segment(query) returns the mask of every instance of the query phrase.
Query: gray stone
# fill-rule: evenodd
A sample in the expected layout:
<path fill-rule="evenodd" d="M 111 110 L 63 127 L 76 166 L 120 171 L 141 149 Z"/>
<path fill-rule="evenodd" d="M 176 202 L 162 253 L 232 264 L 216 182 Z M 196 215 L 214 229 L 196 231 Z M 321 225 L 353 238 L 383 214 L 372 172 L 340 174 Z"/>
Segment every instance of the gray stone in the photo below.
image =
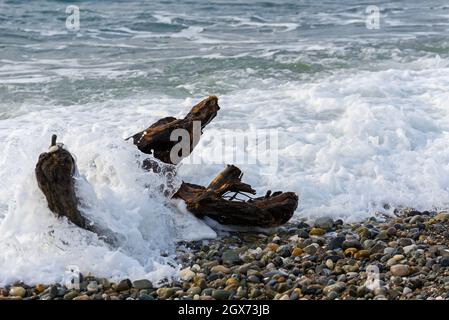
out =
<path fill-rule="evenodd" d="M 133 287 L 140 290 L 148 289 L 152 289 L 153 287 L 153 286 L 152 282 L 147 279 L 141 279 L 139 280 L 135 280 L 132 284 Z"/>
<path fill-rule="evenodd" d="M 316 244 L 312 244 L 308 246 L 303 249 L 304 251 L 305 252 L 310 255 L 314 255 L 317 251 L 318 249 L 318 245 Z"/>
<path fill-rule="evenodd" d="M 327 246 L 327 249 L 332 250 L 338 249 L 342 248 L 342 245 L 345 240 L 345 237 L 343 236 L 338 236 L 330 240 Z"/>
<path fill-rule="evenodd" d="M 76 291 L 71 291 L 67 293 L 66 293 L 63 298 L 65 300 L 71 300 L 78 296 L 80 294 Z"/>
<path fill-rule="evenodd" d="M 323 229 L 327 231 L 332 229 L 334 226 L 334 222 L 332 218 L 328 217 L 317 218 L 314 224 L 314 227 Z"/>
<path fill-rule="evenodd" d="M 132 284 L 130 280 L 129 279 L 125 279 L 121 281 L 120 281 L 116 288 L 116 291 L 122 291 L 129 290 L 132 286 Z"/>
<path fill-rule="evenodd" d="M 87 287 L 87 291 L 90 293 L 96 293 L 98 290 L 98 285 L 96 281 L 90 281 Z"/>
<path fill-rule="evenodd" d="M 228 300 L 229 298 L 230 293 L 224 290 L 214 290 L 212 294 L 212 297 L 217 300 Z"/>
<path fill-rule="evenodd" d="M 224 251 L 221 257 L 224 264 L 227 265 L 233 265 L 239 262 L 240 260 L 239 254 L 234 250 L 228 250 Z"/>
<path fill-rule="evenodd" d="M 345 250 L 349 248 L 354 248 L 361 249 L 362 247 L 361 243 L 357 240 L 354 239 L 350 240 L 346 240 L 342 243 L 342 247 L 344 251 Z"/>
<path fill-rule="evenodd" d="M 384 242 L 380 241 L 379 241 L 370 249 L 371 253 L 383 253 L 383 252 L 387 246 Z"/>

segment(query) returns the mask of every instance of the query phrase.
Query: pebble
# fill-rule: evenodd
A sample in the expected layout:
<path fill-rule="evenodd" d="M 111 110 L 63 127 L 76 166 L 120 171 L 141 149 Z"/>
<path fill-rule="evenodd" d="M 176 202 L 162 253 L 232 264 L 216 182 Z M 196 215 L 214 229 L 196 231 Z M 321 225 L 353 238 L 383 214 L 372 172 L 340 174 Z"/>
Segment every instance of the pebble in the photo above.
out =
<path fill-rule="evenodd" d="M 136 289 L 142 290 L 147 289 L 152 289 L 153 287 L 153 286 L 152 282 L 146 279 L 142 279 L 138 280 L 135 280 L 132 284 L 132 286 Z"/>
<path fill-rule="evenodd" d="M 90 293 L 96 293 L 98 290 L 98 285 L 96 281 L 90 281 L 88 285 L 87 286 L 87 291 Z"/>
<path fill-rule="evenodd" d="M 228 250 L 224 251 L 221 257 L 224 264 L 227 265 L 232 265 L 237 264 L 240 260 L 239 254 L 234 250 Z"/>
<path fill-rule="evenodd" d="M 345 240 L 342 244 L 342 249 L 345 250 L 351 248 L 361 249 L 362 247 L 361 243 L 357 240 L 354 239 L 350 240 Z"/>
<path fill-rule="evenodd" d="M 184 281 L 188 281 L 192 280 L 195 276 L 195 272 L 193 272 L 190 268 L 186 268 L 179 271 L 179 273 L 180 279 Z"/>
<path fill-rule="evenodd" d="M 212 297 L 217 300 L 228 300 L 230 292 L 223 290 L 214 290 L 212 294 Z"/>
<path fill-rule="evenodd" d="M 190 295 L 199 295 L 202 291 L 203 290 L 199 287 L 195 287 L 197 286 L 193 287 L 192 287 L 187 290 L 187 293 Z"/>
<path fill-rule="evenodd" d="M 449 221 L 449 213 L 443 212 L 441 213 L 440 213 L 434 217 L 434 219 L 441 222 L 445 222 Z"/>
<path fill-rule="evenodd" d="M 45 289 L 45 286 L 42 284 L 37 284 L 35 287 L 35 291 L 38 293 L 42 293 Z"/>
<path fill-rule="evenodd" d="M 413 251 L 415 251 L 417 248 L 418 247 L 414 244 L 410 244 L 412 245 L 404 246 L 403 249 L 405 255 L 406 253 L 406 255 Z"/>
<path fill-rule="evenodd" d="M 408 294 L 412 293 L 413 291 L 412 289 L 408 287 L 404 287 L 403 292 L 403 294 L 407 295 Z"/>
<path fill-rule="evenodd" d="M 229 268 L 222 265 L 217 265 L 211 268 L 211 272 L 217 273 L 221 273 L 219 272 L 226 274 L 230 273 L 230 269 Z"/>
<path fill-rule="evenodd" d="M 173 296 L 174 292 L 175 292 L 174 289 L 170 288 L 158 288 L 156 292 L 159 297 L 163 299 L 167 299 Z"/>
<path fill-rule="evenodd" d="M 63 299 L 66 300 L 72 300 L 80 294 L 76 291 L 70 291 L 64 295 Z"/>
<path fill-rule="evenodd" d="M 291 254 L 293 257 L 297 257 L 301 255 L 302 255 L 303 251 L 302 249 L 297 247 L 298 248 L 294 248 Z"/>
<path fill-rule="evenodd" d="M 346 238 L 342 236 L 338 236 L 336 237 L 331 239 L 328 244 L 327 247 L 329 250 L 333 250 L 337 249 L 342 248 L 343 243 L 346 239 Z"/>
<path fill-rule="evenodd" d="M 445 268 L 449 267 L 449 257 L 447 257 L 443 258 L 440 262 L 440 266 L 444 268 Z"/>
<path fill-rule="evenodd" d="M 125 279 L 120 281 L 116 288 L 116 290 L 120 292 L 121 291 L 129 290 L 132 286 L 132 284 L 130 280 L 129 279 Z"/>
<path fill-rule="evenodd" d="M 309 245 L 303 249 L 304 252 L 310 255 L 314 255 L 318 250 L 318 246 L 319 247 L 317 244 L 313 243 L 314 244 Z"/>
<path fill-rule="evenodd" d="M 402 277 L 407 276 L 409 275 L 411 271 L 409 266 L 407 265 L 401 264 L 397 264 L 392 266 L 391 265 L 390 271 L 392 275 Z"/>
<path fill-rule="evenodd" d="M 326 232 L 326 230 L 319 228 L 312 228 L 309 233 L 309 235 L 314 236 L 320 236 L 325 234 Z"/>
<path fill-rule="evenodd" d="M 14 286 L 16 287 L 12 287 L 9 292 L 9 295 L 14 296 L 21 297 L 21 298 L 25 297 L 26 293 L 26 289 L 20 286 Z"/>
<path fill-rule="evenodd" d="M 334 222 L 332 218 L 328 217 L 323 217 L 315 220 L 314 226 L 315 228 L 319 228 L 327 231 L 331 230 L 334 226 Z"/>
<path fill-rule="evenodd" d="M 387 240 L 389 239 L 389 235 L 387 231 L 386 230 L 382 230 L 376 237 L 377 239 L 382 240 Z"/>
<path fill-rule="evenodd" d="M 330 291 L 327 295 L 327 297 L 329 300 L 333 300 L 337 299 L 339 295 L 338 293 L 334 291 Z"/>
<path fill-rule="evenodd" d="M 279 247 L 279 244 L 275 243 L 268 243 L 267 246 L 268 250 L 274 252 L 276 252 Z"/>
<path fill-rule="evenodd" d="M 384 251 L 387 246 L 385 243 L 380 241 L 381 242 L 377 242 L 374 246 L 370 248 L 370 252 L 373 254 L 374 253 L 380 253 L 384 252 Z"/>

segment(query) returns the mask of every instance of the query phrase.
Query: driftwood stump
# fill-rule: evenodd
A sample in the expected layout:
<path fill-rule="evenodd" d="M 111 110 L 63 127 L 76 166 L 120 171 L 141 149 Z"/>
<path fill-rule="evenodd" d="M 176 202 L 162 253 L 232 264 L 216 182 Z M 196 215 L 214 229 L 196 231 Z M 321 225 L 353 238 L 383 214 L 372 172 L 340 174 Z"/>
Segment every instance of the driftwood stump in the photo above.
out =
<path fill-rule="evenodd" d="M 42 153 L 39 157 L 35 170 L 38 185 L 46 197 L 49 209 L 59 217 L 65 216 L 74 224 L 82 228 L 88 229 L 85 220 L 77 208 L 78 200 L 76 196 L 74 182 L 74 175 L 76 172 L 76 163 L 69 151 L 65 150 L 61 144 L 56 144 L 56 135 L 53 135 L 51 145 L 48 152 Z"/>
<path fill-rule="evenodd" d="M 269 190 L 266 195 L 262 197 L 254 198 L 249 197 L 244 193 L 254 194 L 256 193 L 250 185 L 241 182 L 242 174 L 240 169 L 232 165 L 228 165 L 224 171 L 223 171 L 206 187 L 183 182 L 179 190 L 174 194 L 173 198 L 178 198 L 184 200 L 189 211 L 199 218 L 209 217 L 224 225 L 234 225 L 260 227 L 266 228 L 279 226 L 287 222 L 292 216 L 298 205 L 298 198 L 296 194 L 292 192 L 276 192 L 272 194 Z M 250 198 L 248 200 L 242 200 L 237 198 L 238 195 L 243 195 Z"/>
<path fill-rule="evenodd" d="M 196 133 L 199 137 L 206 125 L 214 119 L 219 109 L 218 100 L 217 96 L 211 96 L 196 104 L 191 110 L 183 119 L 177 119 L 173 117 L 168 117 L 161 119 L 145 130 L 138 133 L 130 137 L 141 152 L 152 155 L 163 162 L 171 164 L 176 164 L 180 162 L 170 156 L 174 146 L 181 141 L 171 139 L 172 133 L 177 129 L 183 129 L 188 132 L 190 140 L 188 153 L 182 154 L 178 153 L 178 158 L 182 159 L 190 155 L 198 142 L 195 138 L 195 122 L 198 122 L 200 131 Z"/>

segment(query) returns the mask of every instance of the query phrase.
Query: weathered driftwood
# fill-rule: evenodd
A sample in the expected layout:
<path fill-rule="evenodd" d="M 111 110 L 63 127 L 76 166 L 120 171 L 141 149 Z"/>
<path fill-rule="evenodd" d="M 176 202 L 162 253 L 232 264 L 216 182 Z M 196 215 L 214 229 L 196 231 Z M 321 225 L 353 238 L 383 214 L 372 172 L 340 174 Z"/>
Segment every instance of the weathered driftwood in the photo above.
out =
<path fill-rule="evenodd" d="M 77 206 L 78 202 L 75 191 L 74 178 L 76 171 L 76 163 L 70 152 L 64 149 L 61 144 L 56 144 L 56 135 L 53 135 L 51 145 L 48 152 L 42 153 L 39 157 L 35 170 L 38 185 L 46 197 L 49 209 L 59 217 L 65 216 L 73 223 L 78 226 L 83 228 L 88 229 L 86 221 L 80 213 Z"/>
<path fill-rule="evenodd" d="M 292 192 L 276 192 L 272 194 L 269 190 L 266 195 L 262 197 L 254 198 L 248 197 L 245 193 L 254 194 L 256 193 L 250 185 L 241 182 L 242 174 L 240 169 L 232 165 L 228 165 L 224 171 L 223 171 L 206 187 L 183 182 L 180 188 L 173 197 L 181 199 L 185 202 L 189 211 L 199 218 L 209 217 L 225 225 L 233 225 L 263 227 L 274 227 L 279 226 L 287 222 L 292 216 L 298 205 L 298 198 L 296 194 Z M 250 198 L 248 200 L 243 200 L 236 198 L 240 194 Z"/>
<path fill-rule="evenodd" d="M 200 132 L 197 133 L 201 136 L 203 128 L 216 116 L 219 109 L 218 100 L 217 96 L 210 96 L 203 100 L 193 107 L 184 119 L 177 119 L 173 117 L 168 117 L 161 119 L 145 130 L 130 137 L 141 152 L 152 155 L 163 162 L 171 164 L 175 164 L 180 161 L 175 161 L 170 155 L 173 148 L 179 141 L 172 141 L 170 138 L 174 130 L 179 129 L 187 130 L 190 137 L 190 150 L 185 154 L 177 154 L 181 158 L 185 158 L 191 153 L 198 142 L 194 138 L 194 122 L 197 121 L 200 123 Z"/>

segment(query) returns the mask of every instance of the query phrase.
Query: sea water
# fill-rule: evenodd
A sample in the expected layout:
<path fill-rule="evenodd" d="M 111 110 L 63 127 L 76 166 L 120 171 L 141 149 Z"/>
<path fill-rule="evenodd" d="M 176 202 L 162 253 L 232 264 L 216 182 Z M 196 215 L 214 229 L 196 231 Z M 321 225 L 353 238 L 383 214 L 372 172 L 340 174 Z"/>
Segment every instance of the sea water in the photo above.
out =
<path fill-rule="evenodd" d="M 395 208 L 410 207 L 420 210 L 447 209 L 449 199 L 449 7 L 445 1 L 374 1 L 368 4 L 353 0 L 339 1 L 126 1 L 76 1 L 80 14 L 79 30 L 67 29 L 67 1 L 0 1 L 0 285 L 20 280 L 31 283 L 63 281 L 66 268 L 74 265 L 83 272 L 115 279 L 145 277 L 155 281 L 175 275 L 179 267 L 174 259 L 175 241 L 214 238 L 217 230 L 188 214 L 182 202 L 171 202 L 161 195 L 161 186 L 173 193 L 182 180 L 205 185 L 222 169 L 227 161 L 210 162 L 217 154 L 217 136 L 224 132 L 236 138 L 249 132 L 275 130 L 277 136 L 276 169 L 265 175 L 264 163 L 236 163 L 245 174 L 242 179 L 263 194 L 269 189 L 298 192 L 300 203 L 293 219 L 312 220 L 323 215 L 355 221 L 383 212 L 390 215 Z M 199 164 L 181 163 L 173 187 L 168 187 L 164 176 L 143 171 L 140 166 L 145 157 L 126 138 L 165 116 L 183 117 L 196 102 L 211 94 L 218 95 L 221 110 L 206 129 L 194 153 L 203 161 Z M 53 133 L 76 157 L 79 173 L 76 184 L 83 214 L 117 240 L 108 244 L 96 235 L 75 227 L 51 213 L 34 177 L 34 168 L 40 153 L 46 151 Z M 379 25 L 371 29 L 367 23 L 367 6 L 375 4 L 380 10 Z M 251 153 L 255 148 L 224 148 L 229 153 Z"/>

